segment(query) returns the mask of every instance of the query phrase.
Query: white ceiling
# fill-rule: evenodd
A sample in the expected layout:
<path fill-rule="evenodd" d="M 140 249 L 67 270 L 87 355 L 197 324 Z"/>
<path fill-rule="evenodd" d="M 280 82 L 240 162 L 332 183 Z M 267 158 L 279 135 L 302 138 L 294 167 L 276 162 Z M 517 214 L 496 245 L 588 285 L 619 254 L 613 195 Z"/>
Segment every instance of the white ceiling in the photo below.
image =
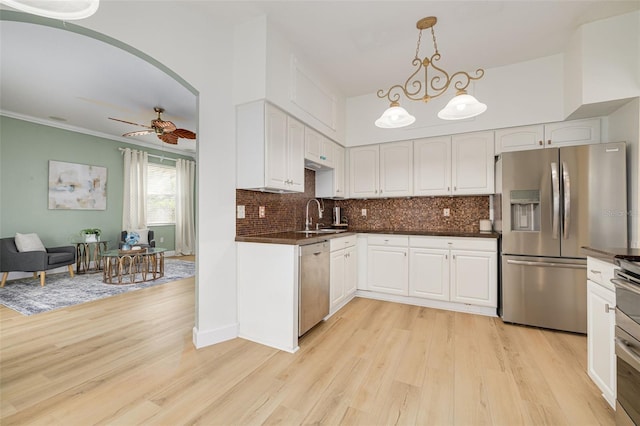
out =
<path fill-rule="evenodd" d="M 260 1 L 226 2 L 225 1 L 176 2 L 176 7 L 196 7 L 199 13 L 224 14 L 236 23 L 264 13 L 273 25 L 308 54 L 308 58 L 348 97 L 371 93 L 402 81 L 409 75 L 417 41 L 416 20 L 426 16 L 437 16 L 438 20 L 435 30 L 443 67 L 449 71 L 487 69 L 559 53 L 564 50 L 571 35 L 582 24 L 640 9 L 640 1 L 313 1 Z M 112 117 L 143 124 L 154 118 L 153 107 L 157 105 L 166 108 L 164 119 L 171 120 L 179 127 L 197 131 L 196 97 L 171 77 L 143 60 L 110 45 L 75 33 L 47 27 L 0 20 L 0 73 L 1 93 L 0 108 L 5 114 L 71 128 L 87 129 L 92 133 L 117 138 L 125 132 L 142 129 L 107 119 Z M 423 33 L 421 57 L 434 53 L 429 31 Z M 164 145 L 153 135 L 135 138 L 140 144 L 159 148 Z M 181 139 L 178 148 L 193 155 L 196 142 Z M 64 122 L 49 117 L 63 117 Z"/>

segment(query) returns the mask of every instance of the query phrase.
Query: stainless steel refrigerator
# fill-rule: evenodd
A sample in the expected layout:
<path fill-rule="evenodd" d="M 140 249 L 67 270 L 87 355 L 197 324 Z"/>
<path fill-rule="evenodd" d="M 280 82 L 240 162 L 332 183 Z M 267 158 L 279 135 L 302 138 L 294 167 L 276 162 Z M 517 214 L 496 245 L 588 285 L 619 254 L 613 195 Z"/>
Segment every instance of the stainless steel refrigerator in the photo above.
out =
<path fill-rule="evenodd" d="M 587 319 L 586 272 L 586 259 L 581 250 L 582 246 L 602 247 L 627 247 L 626 151 L 625 142 L 610 143 L 503 153 L 499 162 L 502 174 L 502 240 L 500 302 L 499 313 L 504 321 L 586 334 Z"/>

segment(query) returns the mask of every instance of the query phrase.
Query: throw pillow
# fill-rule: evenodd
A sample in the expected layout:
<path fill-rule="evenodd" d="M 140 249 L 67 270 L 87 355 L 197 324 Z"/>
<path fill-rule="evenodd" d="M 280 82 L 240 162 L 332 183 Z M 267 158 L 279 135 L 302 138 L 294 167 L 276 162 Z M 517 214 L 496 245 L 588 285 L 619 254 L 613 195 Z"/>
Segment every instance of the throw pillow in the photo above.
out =
<path fill-rule="evenodd" d="M 47 251 L 36 233 L 24 234 L 16 233 L 15 238 L 15 243 L 17 248 L 19 252 L 42 251 Z"/>
<path fill-rule="evenodd" d="M 148 245 L 149 244 L 148 237 L 148 229 L 138 229 L 136 230 L 131 231 L 133 232 L 137 232 L 140 237 L 138 244 L 144 245 Z"/>

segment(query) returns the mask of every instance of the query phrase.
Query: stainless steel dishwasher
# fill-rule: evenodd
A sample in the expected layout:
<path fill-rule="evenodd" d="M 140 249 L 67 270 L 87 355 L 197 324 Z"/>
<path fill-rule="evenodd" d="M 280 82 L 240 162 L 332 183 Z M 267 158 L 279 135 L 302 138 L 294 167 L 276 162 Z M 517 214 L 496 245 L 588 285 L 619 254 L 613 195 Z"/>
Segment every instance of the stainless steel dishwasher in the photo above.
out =
<path fill-rule="evenodd" d="M 299 322 L 298 333 L 298 337 L 304 334 L 329 314 L 330 296 L 330 254 L 329 244 L 326 240 L 315 244 L 303 245 L 299 247 L 299 307 L 298 318 Z"/>

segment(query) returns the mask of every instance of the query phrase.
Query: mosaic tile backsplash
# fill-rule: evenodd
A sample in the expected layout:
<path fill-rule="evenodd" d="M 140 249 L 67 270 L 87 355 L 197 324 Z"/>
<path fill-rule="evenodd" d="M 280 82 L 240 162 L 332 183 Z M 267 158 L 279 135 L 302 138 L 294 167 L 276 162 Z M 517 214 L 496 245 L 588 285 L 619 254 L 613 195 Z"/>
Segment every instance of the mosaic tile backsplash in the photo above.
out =
<path fill-rule="evenodd" d="M 454 197 L 421 197 L 361 200 L 357 199 L 345 200 L 320 200 L 324 205 L 324 214 L 319 223 L 329 226 L 332 221 L 332 210 L 334 206 L 342 207 L 342 214 L 347 220 L 350 229 L 361 231 L 386 230 L 405 231 L 478 232 L 480 219 L 489 219 L 489 196 L 458 196 Z M 245 205 L 245 219 L 236 219 L 236 235 L 242 236 L 304 229 L 305 219 L 305 207 L 308 200 L 315 197 L 315 171 L 305 169 L 305 193 L 281 194 L 242 190 L 236 190 L 236 205 Z M 314 225 L 318 222 L 317 205 L 312 203 L 309 209 Z M 265 206 L 265 218 L 259 218 L 259 206 Z M 444 208 L 450 209 L 450 217 L 443 217 Z M 362 209 L 367 209 L 367 217 L 362 216 Z"/>

